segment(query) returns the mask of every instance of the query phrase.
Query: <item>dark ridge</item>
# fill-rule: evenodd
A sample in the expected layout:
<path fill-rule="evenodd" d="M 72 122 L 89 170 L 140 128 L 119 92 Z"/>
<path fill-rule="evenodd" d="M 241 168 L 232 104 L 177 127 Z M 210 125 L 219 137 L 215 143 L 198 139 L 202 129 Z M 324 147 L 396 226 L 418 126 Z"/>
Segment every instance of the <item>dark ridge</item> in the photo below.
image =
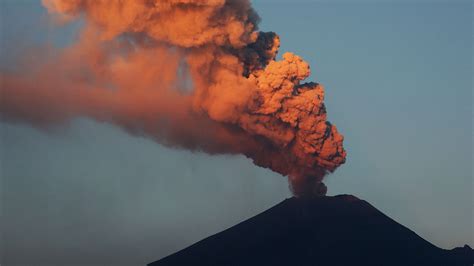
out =
<path fill-rule="evenodd" d="M 176 253 L 150 264 L 151 266 L 176 265 L 221 265 L 225 266 L 256 265 L 260 266 L 273 265 L 389 265 L 472 266 L 474 252 L 469 246 L 448 250 L 441 249 L 425 240 L 412 231 L 391 219 L 365 201 L 351 195 L 341 195 L 332 197 L 304 198 L 290 198 L 263 212 L 239 224 L 196 243 Z"/>

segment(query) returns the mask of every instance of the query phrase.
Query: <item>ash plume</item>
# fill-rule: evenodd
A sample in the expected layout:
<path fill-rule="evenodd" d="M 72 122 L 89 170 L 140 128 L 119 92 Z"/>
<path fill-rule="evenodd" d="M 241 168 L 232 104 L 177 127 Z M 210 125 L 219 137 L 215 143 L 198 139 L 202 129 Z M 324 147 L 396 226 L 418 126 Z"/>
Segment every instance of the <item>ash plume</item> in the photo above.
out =
<path fill-rule="evenodd" d="M 243 154 L 252 159 L 256 165 L 267 168 L 288 177 L 294 194 L 300 196 L 325 194 L 326 189 L 322 181 L 325 174 L 333 171 L 345 161 L 346 154 L 343 148 L 343 137 L 332 124 L 327 121 L 324 103 L 324 89 L 319 83 L 302 83 L 310 74 L 310 67 L 301 57 L 287 52 L 279 62 L 275 58 L 281 41 L 276 33 L 258 31 L 259 17 L 248 0 L 43 0 L 43 4 L 54 19 L 63 22 L 81 19 L 85 22 L 77 41 L 67 47 L 53 50 L 53 56 L 42 56 L 38 54 L 17 71 L 0 73 L 1 80 L 0 118 L 7 121 L 24 121 L 40 128 L 67 122 L 77 117 L 86 117 L 118 125 L 132 134 L 150 137 L 164 145 L 215 154 Z"/>

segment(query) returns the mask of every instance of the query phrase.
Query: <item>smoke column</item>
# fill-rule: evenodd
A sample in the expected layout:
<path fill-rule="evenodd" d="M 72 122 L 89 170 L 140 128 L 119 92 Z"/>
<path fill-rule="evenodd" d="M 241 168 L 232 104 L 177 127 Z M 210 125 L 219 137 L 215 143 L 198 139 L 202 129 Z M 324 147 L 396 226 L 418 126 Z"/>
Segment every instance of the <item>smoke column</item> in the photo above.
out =
<path fill-rule="evenodd" d="M 346 152 L 343 148 L 343 137 L 326 118 L 323 87 L 315 82 L 302 83 L 310 74 L 309 64 L 293 53 L 284 53 L 282 61 L 274 61 L 281 41 L 274 32 L 258 32 L 259 18 L 248 0 L 43 0 L 43 4 L 54 19 L 65 23 L 75 20 L 85 21 L 77 41 L 65 48 L 59 49 L 51 48 L 49 57 L 37 53 L 18 70 L 0 73 L 1 83 L 0 117 L 7 122 L 24 121 L 41 128 L 64 123 L 78 117 L 88 117 L 96 120 L 115 124 L 132 134 L 150 137 L 163 145 L 214 154 L 244 154 L 259 166 L 268 168 L 289 178 L 292 190 L 296 196 L 324 195 L 327 189 L 322 182 L 324 175 L 333 171 L 345 161 Z"/>

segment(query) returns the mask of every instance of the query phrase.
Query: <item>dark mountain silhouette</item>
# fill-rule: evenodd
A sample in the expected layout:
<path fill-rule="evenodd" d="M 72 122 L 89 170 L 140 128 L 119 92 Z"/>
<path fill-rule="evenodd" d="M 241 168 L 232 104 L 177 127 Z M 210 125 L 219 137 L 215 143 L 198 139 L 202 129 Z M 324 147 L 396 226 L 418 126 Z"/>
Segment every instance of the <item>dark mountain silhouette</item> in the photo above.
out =
<path fill-rule="evenodd" d="M 441 249 L 426 241 L 410 230 L 391 219 L 365 201 L 349 195 L 342 195 L 331 197 L 307 198 L 290 198 L 258 215 L 230 228 L 196 243 L 189 247 L 148 265 L 156 266 L 167 265 L 220 265 L 224 266 L 245 265 L 287 265 L 291 266 L 310 265 L 416 265 L 473 266 L 473 251 L 469 246 L 448 250 Z"/>

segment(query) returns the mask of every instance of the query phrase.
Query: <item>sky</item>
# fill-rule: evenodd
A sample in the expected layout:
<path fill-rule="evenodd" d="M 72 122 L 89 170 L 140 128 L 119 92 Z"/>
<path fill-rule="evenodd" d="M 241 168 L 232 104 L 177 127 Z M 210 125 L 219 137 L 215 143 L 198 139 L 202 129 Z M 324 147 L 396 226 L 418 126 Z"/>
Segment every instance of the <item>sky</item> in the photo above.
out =
<path fill-rule="evenodd" d="M 324 84 L 329 119 L 345 137 L 344 145 L 348 153 L 347 162 L 325 179 L 329 195 L 352 194 L 367 201 L 390 217 L 443 249 L 468 244 L 473 246 L 473 186 L 472 33 L 472 1 L 259 1 L 252 4 L 262 18 L 260 30 L 277 32 L 281 38 L 280 54 L 286 51 L 295 52 L 311 64 L 312 74 L 309 79 Z M 80 264 L 107 264 L 142 265 L 177 251 L 201 239 L 249 218 L 291 196 L 286 178 L 256 166 L 243 156 L 220 155 L 214 156 L 163 147 L 149 139 L 129 135 L 113 125 L 80 118 L 68 125 L 46 131 L 33 128 L 27 124 L 0 122 L 0 160 L 2 225 L 2 264 L 10 265 L 34 262 L 51 265 Z M 3 0 L 0 4 L 0 69 L 11 68 L 24 50 L 49 42 L 61 47 L 70 42 L 81 25 L 75 24 L 58 28 L 49 20 L 39 1 L 23 1 Z"/>

